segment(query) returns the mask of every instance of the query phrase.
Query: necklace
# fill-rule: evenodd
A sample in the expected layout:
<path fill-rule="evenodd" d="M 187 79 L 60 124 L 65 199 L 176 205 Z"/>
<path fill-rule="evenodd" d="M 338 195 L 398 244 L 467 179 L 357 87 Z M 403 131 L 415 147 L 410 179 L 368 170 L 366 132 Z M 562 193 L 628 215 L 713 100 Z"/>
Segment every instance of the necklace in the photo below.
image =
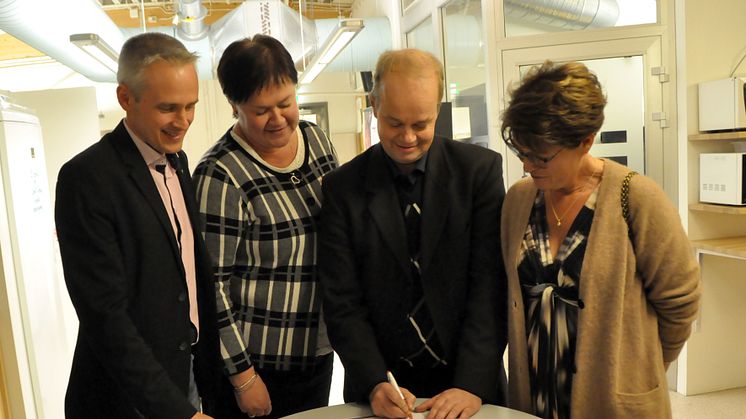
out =
<path fill-rule="evenodd" d="M 594 178 L 601 174 L 598 172 L 594 172 L 589 178 L 587 182 L 580 188 L 578 193 L 571 203 L 564 211 L 560 217 L 555 209 L 553 202 L 551 189 L 548 195 L 550 208 L 556 220 L 556 227 L 562 227 L 562 221 L 568 213 L 576 204 L 580 197 L 584 195 L 584 191 L 586 187 L 590 186 Z"/>

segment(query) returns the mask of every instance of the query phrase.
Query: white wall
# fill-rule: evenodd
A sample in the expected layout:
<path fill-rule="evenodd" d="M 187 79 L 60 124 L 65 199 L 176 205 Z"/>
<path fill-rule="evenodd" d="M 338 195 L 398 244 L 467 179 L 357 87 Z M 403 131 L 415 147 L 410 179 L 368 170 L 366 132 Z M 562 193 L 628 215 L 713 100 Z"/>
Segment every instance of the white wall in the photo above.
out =
<path fill-rule="evenodd" d="M 361 81 L 357 73 L 322 73 L 312 84 L 302 86 L 298 89 L 299 103 L 327 102 L 328 106 L 329 120 L 329 134 L 337 152 L 340 163 L 347 162 L 361 151 L 359 147 L 361 126 L 359 121 L 360 111 L 365 105 L 364 99 L 365 95 Z"/>
<path fill-rule="evenodd" d="M 353 3 L 351 10 L 351 17 L 379 17 L 384 16 L 388 18 L 391 26 L 391 31 L 392 49 L 397 49 L 401 48 L 401 17 L 399 0 L 358 0 Z"/>
<path fill-rule="evenodd" d="M 224 96 L 217 80 L 200 80 L 200 87 L 199 102 L 196 108 L 195 118 L 188 132 L 184 142 L 184 150 L 189 157 L 190 165 L 190 171 L 194 169 L 204 153 L 234 124 L 235 120 L 232 116 L 232 109 Z"/>
<path fill-rule="evenodd" d="M 746 282 L 743 277 L 746 267 L 746 261 L 727 259 L 716 256 L 705 256 L 701 267 L 704 292 L 702 301 L 700 329 L 692 335 L 687 345 L 688 393 L 693 394 L 746 385 L 746 324 Z M 719 0 L 716 8 L 710 0 L 685 0 L 686 32 L 686 51 L 688 134 L 698 133 L 698 104 L 697 83 L 727 77 L 746 50 L 746 27 L 743 23 L 743 18 L 746 14 L 746 2 L 739 0 Z M 691 239 L 700 239 L 746 235 L 746 217 L 740 216 L 689 211 L 689 234 Z M 728 141 L 688 142 L 688 190 L 690 204 L 698 201 L 699 152 L 732 152 Z M 746 65 L 742 64 L 737 74 L 746 75 Z"/>
<path fill-rule="evenodd" d="M 34 91 L 89 86 L 95 85 L 94 83 L 85 77 L 75 72 L 69 68 L 52 60 L 47 57 L 41 57 L 37 59 L 21 60 L 16 65 L 0 68 L 0 90 L 12 92 Z"/>
<path fill-rule="evenodd" d="M 97 102 L 95 87 L 80 87 L 76 88 L 22 92 L 12 94 L 18 103 L 34 110 L 39 118 L 43 132 L 47 171 L 49 179 L 49 189 L 53 206 L 54 202 L 56 178 L 61 166 L 72 157 L 98 140 L 100 136 Z"/>

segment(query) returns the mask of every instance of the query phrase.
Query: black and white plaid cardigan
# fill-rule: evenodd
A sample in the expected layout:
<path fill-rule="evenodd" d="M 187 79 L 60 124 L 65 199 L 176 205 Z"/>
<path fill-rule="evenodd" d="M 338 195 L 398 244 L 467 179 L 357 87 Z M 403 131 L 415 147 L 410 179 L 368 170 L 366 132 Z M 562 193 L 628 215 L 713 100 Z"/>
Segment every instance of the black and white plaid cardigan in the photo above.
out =
<path fill-rule="evenodd" d="M 305 154 L 302 165 L 290 171 L 274 170 L 264 163 L 229 131 L 204 155 L 195 170 L 194 175 L 201 215 L 205 224 L 205 241 L 215 269 L 218 326 L 220 331 L 221 349 L 227 374 L 236 374 L 256 363 L 259 367 L 280 370 L 297 370 L 312 366 L 317 354 L 317 349 L 330 348 L 325 333 L 321 333 L 323 342 L 318 341 L 321 296 L 316 275 L 316 250 L 319 215 L 322 199 L 321 178 L 337 166 L 335 151 L 325 133 L 312 123 L 300 120 L 299 127 L 302 134 Z"/>

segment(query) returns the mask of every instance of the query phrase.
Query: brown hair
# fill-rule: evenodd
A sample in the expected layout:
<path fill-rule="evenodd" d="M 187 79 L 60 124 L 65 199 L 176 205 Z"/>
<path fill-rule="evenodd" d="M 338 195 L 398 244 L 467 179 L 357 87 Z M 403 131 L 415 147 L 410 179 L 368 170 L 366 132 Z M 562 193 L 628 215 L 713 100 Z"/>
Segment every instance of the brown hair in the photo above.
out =
<path fill-rule="evenodd" d="M 547 60 L 542 66 L 531 68 L 518 87 L 512 90 L 509 104 L 502 114 L 502 134 L 504 142 L 535 152 L 541 152 L 551 145 L 558 145 L 565 148 L 575 148 L 587 137 L 598 132 L 603 123 L 606 100 L 597 77 L 582 63 L 571 62 L 560 65 Z"/>

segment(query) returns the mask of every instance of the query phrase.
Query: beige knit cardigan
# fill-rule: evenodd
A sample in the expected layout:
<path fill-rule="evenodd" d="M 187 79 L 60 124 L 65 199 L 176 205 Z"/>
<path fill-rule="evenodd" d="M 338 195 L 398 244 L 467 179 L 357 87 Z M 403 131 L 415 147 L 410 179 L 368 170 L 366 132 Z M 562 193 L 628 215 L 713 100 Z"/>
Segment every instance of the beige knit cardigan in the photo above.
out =
<path fill-rule="evenodd" d="M 640 174 L 632 178 L 629 197 L 631 222 L 634 234 L 634 247 L 630 242 L 621 208 L 621 183 L 629 169 L 610 160 L 605 160 L 592 226 L 582 267 L 579 290 L 584 306 L 579 312 L 576 348 L 576 373 L 573 378 L 571 405 L 572 418 L 671 418 L 671 412 L 664 363 L 675 360 L 690 333 L 690 327 L 697 315 L 701 289 L 697 264 L 676 210 L 660 187 L 650 179 Z M 517 271 L 517 254 L 525 232 L 537 190 L 531 179 L 523 179 L 510 188 L 505 199 L 502 214 L 502 247 L 509 284 L 509 401 L 510 407 L 531 413 L 526 331 L 524 308 Z"/>

